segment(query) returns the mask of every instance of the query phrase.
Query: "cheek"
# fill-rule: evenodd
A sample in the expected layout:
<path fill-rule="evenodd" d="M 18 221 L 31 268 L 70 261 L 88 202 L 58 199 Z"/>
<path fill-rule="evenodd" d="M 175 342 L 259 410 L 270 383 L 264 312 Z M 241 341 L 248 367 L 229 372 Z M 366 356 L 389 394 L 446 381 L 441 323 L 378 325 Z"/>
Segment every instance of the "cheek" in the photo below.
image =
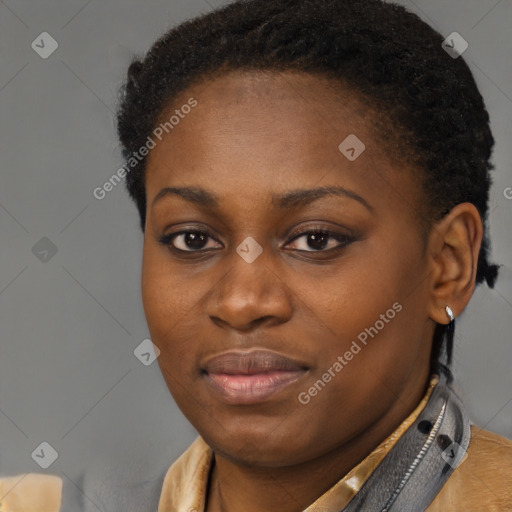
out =
<path fill-rule="evenodd" d="M 149 250 L 145 247 L 143 255 L 143 260 L 141 278 L 141 291 L 143 306 L 148 326 L 152 334 L 162 328 L 161 324 L 165 311 L 171 308 L 172 295 L 168 292 L 169 287 L 164 285 L 167 277 L 157 270 L 158 267 L 154 257 Z"/>
<path fill-rule="evenodd" d="M 149 248 L 146 243 L 144 248 L 141 279 L 141 293 L 144 312 L 152 340 L 161 350 L 161 355 L 158 360 L 168 359 L 170 349 L 176 348 L 175 344 L 168 343 L 167 339 L 172 336 L 173 328 L 177 326 L 186 306 L 183 302 L 183 294 L 179 293 L 173 278 L 173 273 L 166 270 L 166 263 L 158 253 L 158 249 Z"/>
<path fill-rule="evenodd" d="M 144 246 L 141 279 L 141 288 L 143 304 L 150 328 L 157 328 L 164 320 L 170 326 L 179 319 L 182 310 L 186 308 L 187 287 L 184 287 L 175 266 L 172 265 L 171 260 L 167 254 L 165 248 L 158 246 L 156 242 L 146 241 Z"/>
<path fill-rule="evenodd" d="M 335 332 L 341 335 L 353 335 L 378 320 L 380 314 L 384 314 L 394 303 L 405 299 L 419 274 L 415 249 L 400 241 L 400 245 L 393 241 L 390 235 L 386 234 L 378 237 L 373 237 L 360 244 L 331 274 L 322 276 L 322 286 L 309 284 L 310 296 L 316 305 L 315 310 L 320 318 L 324 318 L 337 327 Z"/>
<path fill-rule="evenodd" d="M 363 377 L 368 387 L 403 368 L 407 372 L 407 365 L 417 356 L 424 320 L 424 276 L 426 270 L 417 245 L 405 242 L 399 233 L 389 233 L 379 239 L 375 238 L 360 246 L 360 254 L 355 254 L 340 268 L 338 273 L 324 280 L 327 287 L 317 287 L 317 293 L 311 297 L 310 308 L 328 329 L 328 336 L 323 337 L 321 365 L 329 367 L 335 362 L 338 355 L 343 355 L 352 348 L 358 355 L 348 354 L 350 371 L 343 371 L 345 378 L 336 379 L 343 386 L 353 378 L 357 381 L 357 373 Z"/>
<path fill-rule="evenodd" d="M 141 290 L 143 306 L 147 324 L 153 342 L 161 351 L 158 361 L 161 367 L 169 373 L 189 377 L 193 377 L 196 370 L 196 361 L 194 355 L 199 343 L 198 336 L 199 315 L 203 312 L 201 304 L 203 298 L 208 289 L 208 281 L 184 277 L 184 272 L 179 272 L 176 267 L 159 247 L 145 246 L 143 256 L 141 280 Z"/>

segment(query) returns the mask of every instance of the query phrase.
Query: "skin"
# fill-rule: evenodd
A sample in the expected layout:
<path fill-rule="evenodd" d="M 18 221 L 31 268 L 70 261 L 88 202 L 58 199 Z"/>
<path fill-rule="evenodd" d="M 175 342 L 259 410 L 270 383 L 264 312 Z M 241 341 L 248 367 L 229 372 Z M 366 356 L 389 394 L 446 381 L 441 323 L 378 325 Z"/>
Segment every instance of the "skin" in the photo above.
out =
<path fill-rule="evenodd" d="M 429 359 L 435 322 L 448 323 L 445 307 L 448 303 L 456 316 L 464 309 L 474 290 L 477 258 L 482 236 L 482 223 L 476 208 L 468 203 L 458 205 L 423 238 L 418 217 L 424 198 L 415 169 L 391 161 L 373 129 L 374 114 L 349 91 L 335 92 L 323 78 L 297 73 L 234 72 L 195 84 L 172 102 L 175 109 L 194 96 L 199 105 L 149 153 L 145 183 L 148 202 L 143 254 L 142 291 L 144 310 L 152 339 L 161 351 L 158 361 L 164 378 L 181 411 L 216 453 L 210 480 L 206 511 L 300 511 L 309 506 L 386 438 L 412 411 L 424 395 L 429 378 Z M 264 402 L 253 405 L 227 405 L 208 387 L 200 370 L 202 360 L 229 349 L 245 349 L 255 347 L 270 349 L 304 363 L 309 369 L 299 380 Z M 403 308 L 307 405 L 298 402 L 298 394 L 309 389 L 363 331 L 373 325 L 397 301 Z M 365 199 L 371 209 L 350 197 L 329 195 L 293 208 L 279 209 L 271 201 L 271 194 L 328 186 L 344 187 Z M 154 199 L 163 187 L 203 187 L 220 198 L 216 208 L 190 202 L 177 195 L 167 195 L 152 205 Z M 354 238 L 339 250 L 327 250 L 341 245 L 335 238 L 328 238 L 322 250 L 308 242 L 308 232 L 315 226 Z M 166 246 L 158 242 L 162 236 L 188 229 L 211 232 L 202 245 L 187 245 L 182 235 Z M 356 134 L 367 148 L 355 161 L 349 161 L 337 147 L 349 134 Z M 250 235 L 264 251 L 253 263 L 247 263 L 235 250 Z M 172 252 L 171 244 L 187 253 Z"/>

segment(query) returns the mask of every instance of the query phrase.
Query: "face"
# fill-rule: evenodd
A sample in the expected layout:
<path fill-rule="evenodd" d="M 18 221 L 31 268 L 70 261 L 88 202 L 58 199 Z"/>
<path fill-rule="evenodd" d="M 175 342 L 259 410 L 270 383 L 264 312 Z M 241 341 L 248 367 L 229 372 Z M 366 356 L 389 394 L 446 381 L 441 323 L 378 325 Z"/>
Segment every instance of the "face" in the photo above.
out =
<path fill-rule="evenodd" d="M 196 84 L 174 100 L 171 114 L 193 96 L 198 104 L 149 152 L 146 176 L 147 209 L 142 272 L 143 305 L 152 340 L 161 352 L 158 361 L 165 380 L 181 411 L 214 450 L 239 463 L 276 467 L 305 462 L 343 445 L 410 401 L 413 393 L 426 379 L 432 334 L 428 316 L 427 260 L 416 212 L 423 197 L 413 170 L 391 162 L 373 130 L 375 115 L 348 92 L 334 91 L 323 78 L 297 73 L 238 72 Z M 339 149 L 339 145 L 353 133 L 365 146 L 364 152 L 350 139 Z"/>

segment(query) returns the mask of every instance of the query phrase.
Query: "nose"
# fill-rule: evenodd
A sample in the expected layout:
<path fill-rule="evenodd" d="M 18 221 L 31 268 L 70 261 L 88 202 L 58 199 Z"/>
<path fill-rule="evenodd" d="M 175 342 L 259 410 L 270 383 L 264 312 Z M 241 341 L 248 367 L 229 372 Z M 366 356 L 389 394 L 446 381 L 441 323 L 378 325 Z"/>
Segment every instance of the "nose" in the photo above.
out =
<path fill-rule="evenodd" d="M 229 264 L 229 270 L 215 287 L 211 290 L 206 302 L 206 311 L 212 321 L 218 326 L 227 327 L 241 331 L 249 331 L 263 324 L 268 325 L 278 325 L 289 320 L 292 313 L 292 296 L 290 290 L 275 265 L 273 266 L 271 260 L 264 251 L 258 258 L 250 263 L 235 252 Z"/>

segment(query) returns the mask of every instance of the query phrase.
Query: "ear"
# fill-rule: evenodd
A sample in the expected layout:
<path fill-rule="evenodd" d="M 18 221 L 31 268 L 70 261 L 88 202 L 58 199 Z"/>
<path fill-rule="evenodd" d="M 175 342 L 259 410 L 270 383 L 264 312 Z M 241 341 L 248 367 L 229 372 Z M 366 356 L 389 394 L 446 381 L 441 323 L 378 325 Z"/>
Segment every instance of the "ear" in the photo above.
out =
<path fill-rule="evenodd" d="M 483 224 L 477 208 L 472 203 L 462 203 L 455 206 L 449 213 L 433 226 L 429 239 L 428 248 L 430 267 L 430 285 L 431 299 L 429 307 L 429 315 L 432 320 L 441 324 L 448 324 L 450 320 L 445 310 L 446 306 L 450 306 L 456 318 L 464 309 L 474 292 L 478 258 L 483 234 Z"/>

